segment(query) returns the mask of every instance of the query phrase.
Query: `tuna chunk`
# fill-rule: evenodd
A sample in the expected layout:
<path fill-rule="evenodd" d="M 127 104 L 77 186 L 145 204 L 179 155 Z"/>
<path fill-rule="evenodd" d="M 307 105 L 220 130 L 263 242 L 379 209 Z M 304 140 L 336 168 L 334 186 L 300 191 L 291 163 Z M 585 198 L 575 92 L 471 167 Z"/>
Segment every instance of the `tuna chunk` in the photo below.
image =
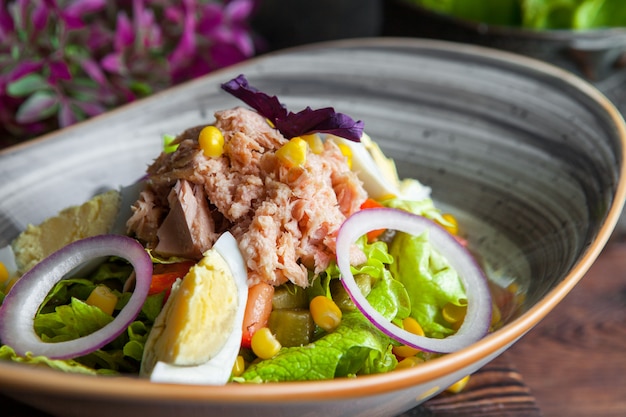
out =
<path fill-rule="evenodd" d="M 171 191 L 168 197 L 169 211 L 157 231 L 158 243 L 154 249 L 158 253 L 164 256 L 178 256 L 197 259 L 201 257 L 204 252 L 211 248 L 218 236 L 215 232 L 213 219 L 210 213 L 207 199 L 202 186 L 192 184 L 185 180 L 179 180 Z"/>
<path fill-rule="evenodd" d="M 305 165 L 288 167 L 276 157 L 275 151 L 288 141 L 260 115 L 243 107 L 215 113 L 215 125 L 224 134 L 224 154 L 217 158 L 206 158 L 198 144 L 198 135 L 202 127 L 188 129 L 177 138 L 178 148 L 174 153 L 160 155 L 148 169 L 148 185 L 134 207 L 134 214 L 127 225 L 131 233 L 162 255 L 198 258 L 201 251 L 208 249 L 222 232 L 229 230 L 237 239 L 247 265 L 250 284 L 262 281 L 276 285 L 289 281 L 304 287 L 308 285 L 308 269 L 318 272 L 323 271 L 335 256 L 335 238 L 339 227 L 346 217 L 357 211 L 366 197 L 362 184 L 348 166 L 346 158 L 334 142 L 328 139 L 321 154 L 308 152 Z"/>

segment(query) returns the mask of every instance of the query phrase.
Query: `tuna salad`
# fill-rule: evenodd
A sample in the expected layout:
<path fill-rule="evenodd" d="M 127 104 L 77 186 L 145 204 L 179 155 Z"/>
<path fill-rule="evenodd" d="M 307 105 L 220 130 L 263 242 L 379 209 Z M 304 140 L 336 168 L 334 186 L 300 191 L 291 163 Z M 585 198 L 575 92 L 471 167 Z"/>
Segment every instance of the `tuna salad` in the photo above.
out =
<path fill-rule="evenodd" d="M 220 86 L 245 104 L 215 112 L 213 121 L 188 129 L 168 139 L 140 181 L 61 212 L 39 226 L 31 226 L 0 252 L 0 359 L 95 375 L 134 375 L 157 383 L 214 384 L 321 380 L 389 372 L 415 366 L 475 343 L 513 314 L 522 297 L 515 288 L 501 288 L 492 283 L 468 248 L 454 215 L 438 210 L 427 186 L 412 178 L 399 179 L 394 163 L 364 131 L 364 123 L 328 107 L 291 112 L 276 98 L 256 89 L 241 75 Z M 98 207 L 97 213 L 107 213 L 97 228 L 64 231 L 47 225 L 89 224 L 94 212 L 80 207 Z M 43 250 L 51 239 L 62 243 L 62 247 Z"/>

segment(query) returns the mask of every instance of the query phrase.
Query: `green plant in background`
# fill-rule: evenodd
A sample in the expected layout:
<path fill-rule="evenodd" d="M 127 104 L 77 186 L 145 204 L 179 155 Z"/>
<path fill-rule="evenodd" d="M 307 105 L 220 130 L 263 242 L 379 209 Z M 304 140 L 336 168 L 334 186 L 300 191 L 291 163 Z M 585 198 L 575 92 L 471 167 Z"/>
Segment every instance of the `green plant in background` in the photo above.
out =
<path fill-rule="evenodd" d="M 608 27 L 615 27 L 626 26 L 626 3 L 622 0 L 406 0 L 424 8 L 448 15 L 473 21 L 496 25 L 517 26 L 533 29 L 572 29 L 581 30 Z"/>
<path fill-rule="evenodd" d="M 0 145 L 8 145 L 91 117 L 128 102 L 151 94 L 167 87 L 243 60 L 255 54 L 255 44 L 248 22 L 255 6 L 254 0 L 6 0 L 0 4 Z"/>

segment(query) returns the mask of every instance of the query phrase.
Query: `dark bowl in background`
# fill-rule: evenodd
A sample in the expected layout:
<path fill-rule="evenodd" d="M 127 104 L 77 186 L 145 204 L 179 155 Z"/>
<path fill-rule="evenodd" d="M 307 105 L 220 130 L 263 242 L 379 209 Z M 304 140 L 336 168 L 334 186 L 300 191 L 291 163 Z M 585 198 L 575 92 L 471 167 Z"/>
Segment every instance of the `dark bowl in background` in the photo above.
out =
<path fill-rule="evenodd" d="M 612 28 L 580 31 L 572 30 L 534 30 L 517 27 L 490 25 L 440 14 L 416 5 L 409 0 L 384 0 L 384 21 L 382 32 L 384 36 L 402 36 L 431 38 L 466 43 L 495 48 L 525 55 L 557 65 L 581 76 L 592 82 L 600 82 L 619 72 L 624 73 L 623 69 L 626 65 L 626 28 Z"/>

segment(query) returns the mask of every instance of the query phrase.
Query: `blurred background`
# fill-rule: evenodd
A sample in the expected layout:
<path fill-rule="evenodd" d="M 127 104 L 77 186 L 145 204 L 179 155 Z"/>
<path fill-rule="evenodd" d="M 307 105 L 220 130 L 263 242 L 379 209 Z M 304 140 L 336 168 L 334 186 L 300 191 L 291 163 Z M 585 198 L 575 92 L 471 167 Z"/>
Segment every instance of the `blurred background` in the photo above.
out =
<path fill-rule="evenodd" d="M 626 26 L 626 11 L 622 0 L 226 0 L 56 0 L 4 0 L 0 7 L 0 146 L 9 146 L 72 124 L 174 85 L 249 58 L 285 48 L 317 42 L 360 37 L 403 36 L 441 39 L 487 46 L 524 54 L 553 63 L 584 77 L 595 84 L 621 108 L 626 107 L 625 70 L 626 32 L 619 26 Z"/>

